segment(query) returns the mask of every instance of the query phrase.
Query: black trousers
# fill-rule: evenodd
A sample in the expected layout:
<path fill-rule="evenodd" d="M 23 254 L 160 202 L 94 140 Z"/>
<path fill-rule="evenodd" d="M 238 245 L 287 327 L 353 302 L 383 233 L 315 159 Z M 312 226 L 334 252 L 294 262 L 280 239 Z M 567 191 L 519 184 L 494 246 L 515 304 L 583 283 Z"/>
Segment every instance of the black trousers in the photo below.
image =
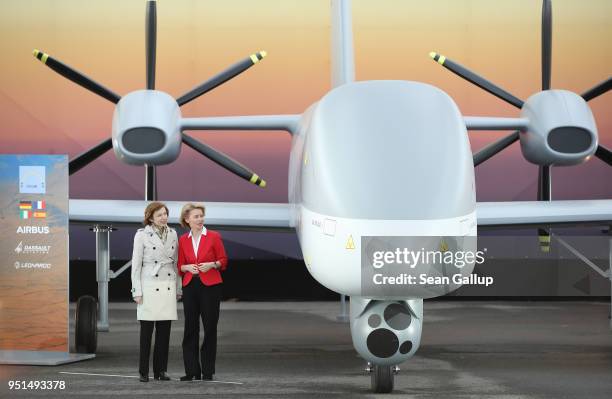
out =
<path fill-rule="evenodd" d="M 201 374 L 214 374 L 216 357 L 217 341 L 217 325 L 219 317 L 219 309 L 222 292 L 222 284 L 207 286 L 203 284 L 198 276 L 194 275 L 189 284 L 183 288 L 183 304 L 185 320 L 184 336 L 182 344 L 185 370 L 187 376 L 197 376 Z M 200 323 L 200 317 L 204 328 L 204 339 L 198 354 Z"/>
<path fill-rule="evenodd" d="M 155 325 L 155 338 L 153 360 L 153 370 L 155 375 L 159 375 L 160 372 L 167 371 L 169 344 L 171 325 L 171 320 L 153 321 L 140 320 L 140 352 L 139 371 L 141 374 L 148 375 L 149 369 L 149 363 L 152 334 Z"/>

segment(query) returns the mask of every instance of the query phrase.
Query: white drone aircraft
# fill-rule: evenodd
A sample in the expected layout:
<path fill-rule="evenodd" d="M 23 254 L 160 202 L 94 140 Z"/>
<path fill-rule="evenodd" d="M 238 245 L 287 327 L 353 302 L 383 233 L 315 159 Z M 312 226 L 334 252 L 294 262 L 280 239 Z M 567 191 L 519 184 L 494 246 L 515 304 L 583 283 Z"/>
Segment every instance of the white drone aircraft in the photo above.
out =
<path fill-rule="evenodd" d="M 233 78 L 262 59 L 266 52 L 259 52 L 238 63 L 175 100 L 166 93 L 155 89 L 156 3 L 148 0 L 146 24 L 147 88 L 122 97 L 37 49 L 33 55 L 59 74 L 116 104 L 110 138 L 70 161 L 70 175 L 112 148 L 120 161 L 146 166 L 146 200 L 156 200 L 155 166 L 172 162 L 180 155 L 181 142 L 252 183 L 265 187 L 265 181 L 238 162 L 185 134 L 189 130 L 281 130 L 292 135 L 289 169 L 288 204 L 250 203 L 207 203 L 207 221 L 210 226 L 251 229 L 296 229 L 308 272 L 323 286 L 350 297 L 350 325 L 354 347 L 369 364 L 374 392 L 391 392 L 396 366 L 411 357 L 419 347 L 423 320 L 423 298 L 433 296 L 408 287 L 399 295 L 366 295 L 362 285 L 362 237 L 379 237 L 383 246 L 393 237 L 438 236 L 476 237 L 478 226 L 530 225 L 543 228 L 555 224 L 609 224 L 612 220 L 612 200 L 550 201 L 550 166 L 577 165 L 595 156 L 612 166 L 612 152 L 598 144 L 597 127 L 587 101 L 610 90 L 611 78 L 582 94 L 551 89 L 551 1 L 543 0 L 542 35 L 542 90 L 523 101 L 442 55 L 430 54 L 437 63 L 522 110 L 518 118 L 463 117 L 454 101 L 439 88 L 415 81 L 355 81 L 350 0 L 332 0 L 332 90 L 299 115 L 284 115 L 182 118 L 179 107 Z M 538 201 L 477 203 L 473 168 L 519 139 L 525 159 L 540 166 Z M 70 222 L 110 225 L 140 223 L 145 201 L 70 200 Z M 472 155 L 466 130 L 513 130 L 515 132 Z M 95 303 L 88 308 L 79 302 L 76 341 L 95 343 Z M 178 216 L 181 203 L 169 202 L 170 214 Z M 169 222 L 179 223 L 175 216 Z"/>

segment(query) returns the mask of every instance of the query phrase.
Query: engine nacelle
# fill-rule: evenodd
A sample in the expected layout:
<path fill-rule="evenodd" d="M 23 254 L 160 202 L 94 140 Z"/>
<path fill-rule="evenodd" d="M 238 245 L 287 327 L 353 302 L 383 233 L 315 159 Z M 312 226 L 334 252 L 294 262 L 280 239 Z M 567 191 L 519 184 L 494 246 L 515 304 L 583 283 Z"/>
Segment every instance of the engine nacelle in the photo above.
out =
<path fill-rule="evenodd" d="M 387 301 L 376 300 L 360 297 L 350 297 L 351 334 L 354 346 L 360 355 L 366 360 L 376 365 L 398 365 L 414 355 L 420 344 L 422 330 L 423 308 L 423 299 Z"/>
<path fill-rule="evenodd" d="M 568 166 L 582 163 L 595 153 L 598 143 L 598 137 L 597 128 L 591 110 L 583 98 L 572 92 L 564 90 L 547 90 L 535 94 L 528 98 L 521 111 L 521 116 L 529 120 L 528 131 L 520 133 L 520 142 L 523 155 L 529 162 L 540 165 Z"/>
<path fill-rule="evenodd" d="M 180 128 L 181 113 L 176 100 L 164 92 L 151 90 L 141 90 L 130 93 L 122 98 L 116 106 L 113 117 L 112 134 L 114 152 L 118 159 L 126 163 L 136 165 L 160 165 L 170 163 L 177 159 L 180 154 L 182 140 Z"/>

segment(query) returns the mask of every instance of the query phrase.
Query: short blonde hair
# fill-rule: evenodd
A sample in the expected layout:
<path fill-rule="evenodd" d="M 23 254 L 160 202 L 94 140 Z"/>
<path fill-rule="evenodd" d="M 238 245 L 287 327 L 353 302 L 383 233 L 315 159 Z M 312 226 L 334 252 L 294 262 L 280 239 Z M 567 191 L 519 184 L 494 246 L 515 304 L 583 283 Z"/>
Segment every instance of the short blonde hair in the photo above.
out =
<path fill-rule="evenodd" d="M 167 214 L 169 217 L 169 212 L 168 208 L 164 203 L 155 201 L 156 202 L 151 202 L 146 208 L 144 214 L 144 218 L 143 223 L 145 226 L 154 223 L 150 220 L 153 218 L 153 214 L 162 208 L 165 208 Z"/>
<path fill-rule="evenodd" d="M 193 210 L 198 209 L 202 211 L 204 216 L 205 214 L 205 207 L 203 204 L 187 203 L 182 207 L 180 217 L 180 225 L 185 228 L 189 228 L 190 226 L 186 223 L 185 219 L 189 216 L 189 213 Z"/>

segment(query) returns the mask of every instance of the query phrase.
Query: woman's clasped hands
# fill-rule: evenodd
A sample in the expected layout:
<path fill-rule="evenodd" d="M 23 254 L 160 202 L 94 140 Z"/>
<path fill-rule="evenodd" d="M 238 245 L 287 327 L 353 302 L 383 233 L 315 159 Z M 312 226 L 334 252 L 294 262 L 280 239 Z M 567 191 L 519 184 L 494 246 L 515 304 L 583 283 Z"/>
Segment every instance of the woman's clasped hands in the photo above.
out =
<path fill-rule="evenodd" d="M 215 262 L 202 262 L 204 263 L 182 265 L 180 269 L 184 272 L 190 272 L 193 274 L 197 274 L 200 272 L 204 273 L 215 267 Z"/>

